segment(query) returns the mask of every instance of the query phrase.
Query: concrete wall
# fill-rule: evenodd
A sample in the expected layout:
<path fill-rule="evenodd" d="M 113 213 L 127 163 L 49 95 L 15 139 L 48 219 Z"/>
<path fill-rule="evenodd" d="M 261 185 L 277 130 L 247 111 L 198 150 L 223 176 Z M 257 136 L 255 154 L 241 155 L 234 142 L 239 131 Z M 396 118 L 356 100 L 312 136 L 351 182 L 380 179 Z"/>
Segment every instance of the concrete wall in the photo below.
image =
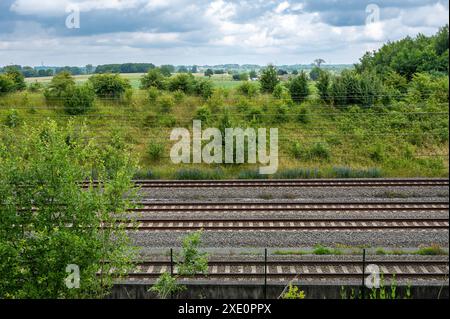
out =
<path fill-rule="evenodd" d="M 175 297 L 182 299 L 264 299 L 264 286 L 259 284 L 204 283 L 186 284 L 187 290 Z M 121 284 L 115 286 L 109 298 L 118 299 L 151 299 L 156 297 L 153 293 L 147 292 L 151 285 L 137 284 Z M 300 289 L 306 292 L 306 298 L 311 299 L 341 299 L 341 285 L 327 284 L 321 285 L 302 285 Z M 410 290 L 413 299 L 437 299 L 438 295 L 442 299 L 449 299 L 449 287 L 447 282 L 445 286 L 433 285 L 428 285 L 412 286 Z M 285 286 L 272 284 L 267 286 L 267 297 L 270 299 L 276 299 L 280 295 Z M 404 296 L 406 290 L 406 286 L 398 286 L 397 291 L 400 296 Z M 350 295 L 351 289 L 354 288 L 357 294 L 359 286 L 346 286 L 347 295 Z M 370 292 L 367 290 L 366 295 Z"/>

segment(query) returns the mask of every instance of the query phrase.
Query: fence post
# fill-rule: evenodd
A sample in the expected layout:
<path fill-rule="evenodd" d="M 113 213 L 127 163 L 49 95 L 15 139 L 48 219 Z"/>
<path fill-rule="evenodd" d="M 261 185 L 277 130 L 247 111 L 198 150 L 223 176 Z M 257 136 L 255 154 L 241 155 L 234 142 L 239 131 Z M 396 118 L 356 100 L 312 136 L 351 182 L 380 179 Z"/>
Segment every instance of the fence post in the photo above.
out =
<path fill-rule="evenodd" d="M 170 248 L 170 270 L 171 276 L 172 278 L 174 273 L 173 264 L 173 248 Z M 174 294 L 175 293 L 171 292 L 171 299 L 174 299 Z"/>
<path fill-rule="evenodd" d="M 170 248 L 170 272 L 172 277 L 174 273 L 173 264 L 173 250 L 174 249 Z"/>
<path fill-rule="evenodd" d="M 265 248 L 264 269 L 264 299 L 267 299 L 267 248 Z"/>
<path fill-rule="evenodd" d="M 362 270 L 362 287 L 361 285 L 362 293 L 362 299 L 365 299 L 365 277 L 366 259 L 366 249 L 363 249 L 363 253 Z"/>

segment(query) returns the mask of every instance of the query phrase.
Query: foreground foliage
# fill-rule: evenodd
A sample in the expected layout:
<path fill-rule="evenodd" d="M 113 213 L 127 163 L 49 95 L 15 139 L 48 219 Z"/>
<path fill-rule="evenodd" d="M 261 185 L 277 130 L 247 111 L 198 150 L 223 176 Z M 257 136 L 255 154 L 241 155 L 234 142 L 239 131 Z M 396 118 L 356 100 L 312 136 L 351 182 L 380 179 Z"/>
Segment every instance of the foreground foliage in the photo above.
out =
<path fill-rule="evenodd" d="M 25 127 L 23 136 L 18 136 L 11 132 L 4 132 L 0 147 L 0 298 L 66 298 L 101 297 L 108 293 L 114 277 L 123 275 L 131 266 L 134 251 L 127 236 L 113 221 L 115 215 L 123 213 L 130 205 L 131 178 L 134 164 L 118 141 L 105 147 L 87 141 L 85 129 L 69 124 L 67 128 L 59 127 L 51 120 L 34 128 Z M 65 269 L 70 265 L 76 265 L 80 272 L 79 288 L 66 286 L 66 282 L 73 274 Z M 103 181 L 102 188 L 80 188 L 80 181 L 89 180 L 94 169 L 99 179 Z M 108 228 L 100 228 L 102 223 L 113 224 Z"/>

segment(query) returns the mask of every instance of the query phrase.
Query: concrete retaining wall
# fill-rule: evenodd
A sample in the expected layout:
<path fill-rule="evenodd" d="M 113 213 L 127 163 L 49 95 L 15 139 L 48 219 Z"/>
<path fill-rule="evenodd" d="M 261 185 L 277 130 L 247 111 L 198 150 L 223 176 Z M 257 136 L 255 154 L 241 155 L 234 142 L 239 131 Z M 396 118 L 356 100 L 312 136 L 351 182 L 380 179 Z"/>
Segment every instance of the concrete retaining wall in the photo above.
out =
<path fill-rule="evenodd" d="M 175 297 L 181 299 L 264 299 L 264 287 L 258 284 L 198 283 L 186 284 L 187 290 Z M 156 298 L 154 294 L 147 291 L 152 285 L 136 284 L 121 284 L 115 286 L 109 298 L 118 299 L 151 299 Z M 301 290 L 305 291 L 306 298 L 311 299 L 341 299 L 342 286 L 334 284 L 322 284 L 320 285 L 302 285 Z M 449 287 L 447 282 L 444 286 L 440 285 L 426 285 L 412 286 L 410 289 L 412 298 L 417 299 L 449 299 Z M 284 289 L 284 285 L 278 285 L 272 284 L 267 286 L 267 298 L 272 299 L 276 299 Z M 406 286 L 399 286 L 396 290 L 401 297 L 405 296 Z M 358 294 L 359 286 L 354 286 L 346 286 L 347 295 L 350 295 L 352 287 Z M 370 292 L 367 290 L 366 295 Z"/>

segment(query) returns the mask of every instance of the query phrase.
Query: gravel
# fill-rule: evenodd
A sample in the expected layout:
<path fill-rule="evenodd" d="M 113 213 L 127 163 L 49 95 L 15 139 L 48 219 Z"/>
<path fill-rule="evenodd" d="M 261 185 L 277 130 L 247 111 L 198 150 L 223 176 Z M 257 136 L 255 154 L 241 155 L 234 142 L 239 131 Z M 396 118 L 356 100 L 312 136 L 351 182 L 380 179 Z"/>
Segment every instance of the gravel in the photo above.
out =
<path fill-rule="evenodd" d="M 421 187 L 308 187 L 269 187 L 271 188 L 257 187 L 215 188 L 175 188 L 169 189 L 165 188 L 143 189 L 140 191 L 145 201 L 159 201 L 163 202 L 180 201 L 195 202 L 193 201 L 210 202 L 225 202 L 280 201 L 284 200 L 289 201 L 312 201 L 317 200 L 322 201 L 406 201 L 414 200 L 419 201 L 423 200 L 432 201 L 448 201 L 449 195 L 449 191 L 448 187 L 436 186 L 423 186 Z"/>
<path fill-rule="evenodd" d="M 250 248 L 279 247 L 298 247 L 313 246 L 320 244 L 327 246 L 345 245 L 350 246 L 359 246 L 366 245 L 372 247 L 390 247 L 394 248 L 403 247 L 417 247 L 421 245 L 429 246 L 435 244 L 442 246 L 448 246 L 449 233 L 447 230 L 429 231 L 406 231 L 397 230 L 393 231 L 313 231 L 291 232 L 268 232 L 264 231 L 252 232 L 236 232 L 226 231 L 204 232 L 202 239 L 204 247 L 246 247 Z M 154 233 L 134 232 L 129 234 L 137 245 L 145 247 L 180 247 L 182 239 L 188 233 L 182 232 L 158 232 Z"/>

